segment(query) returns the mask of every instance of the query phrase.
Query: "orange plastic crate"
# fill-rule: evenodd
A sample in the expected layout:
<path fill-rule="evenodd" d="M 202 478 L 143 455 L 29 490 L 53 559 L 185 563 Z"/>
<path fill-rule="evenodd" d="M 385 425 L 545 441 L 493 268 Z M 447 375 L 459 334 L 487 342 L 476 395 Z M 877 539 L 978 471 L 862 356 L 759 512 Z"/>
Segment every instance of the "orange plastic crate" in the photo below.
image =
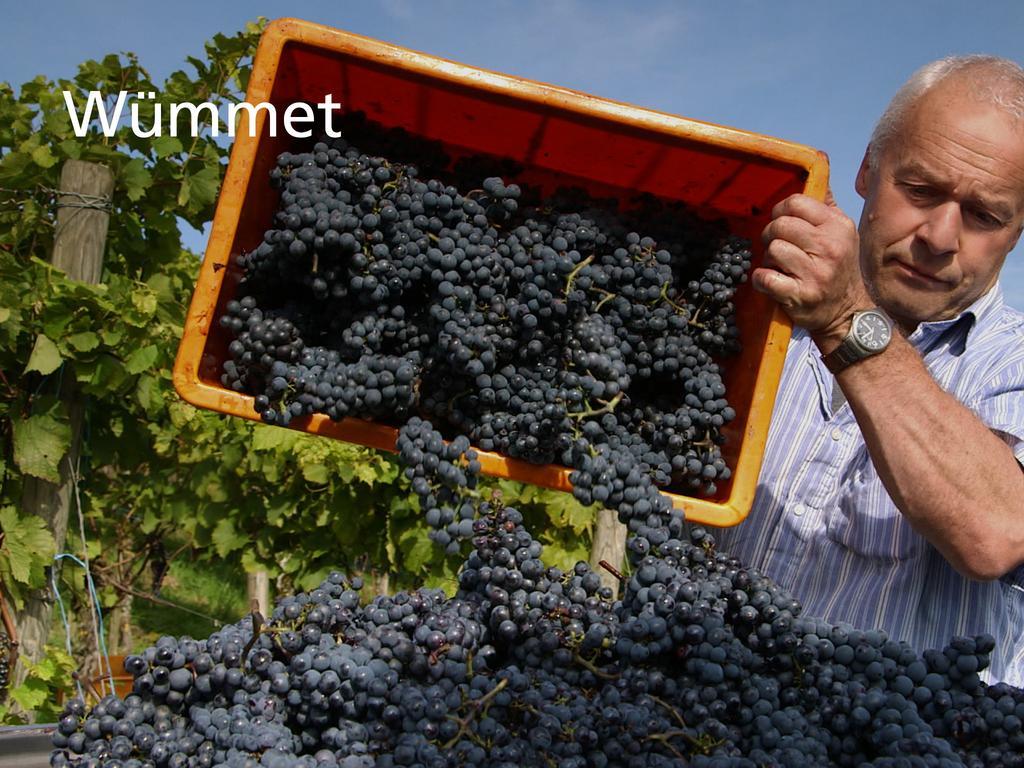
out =
<path fill-rule="evenodd" d="M 537 82 L 481 70 L 304 21 L 285 19 L 270 23 L 261 39 L 247 93 L 249 103 L 272 102 L 281 116 L 286 106 L 299 100 L 318 104 L 328 92 L 344 111 L 362 111 L 374 122 L 442 142 L 452 159 L 477 153 L 512 158 L 527 169 L 514 180 L 540 186 L 544 195 L 565 184 L 578 185 L 598 196 L 630 200 L 638 191 L 685 202 L 705 218 L 726 218 L 734 231 L 755 241 L 755 267 L 759 259 L 759 237 L 773 205 L 794 191 L 822 198 L 827 188 L 828 162 L 824 154 L 802 145 L 644 109 Z M 278 156 L 295 142 L 283 130 L 271 138 L 265 112 L 260 112 L 254 137 L 241 130 L 233 146 L 206 253 L 175 365 L 174 382 L 179 395 L 196 406 L 257 420 L 252 398 L 223 388 L 218 378 L 229 340 L 217 321 L 240 278 L 231 256 L 257 247 L 277 207 L 280 194 L 269 186 L 268 175 Z M 671 495 L 690 520 L 720 526 L 736 525 L 747 515 L 753 500 L 771 413 L 791 329 L 788 319 L 774 304 L 746 284 L 736 297 L 744 352 L 724 361 L 727 396 L 738 416 L 727 428 L 723 455 L 733 470 L 732 480 L 721 484 L 714 499 Z M 317 414 L 288 427 L 381 449 L 395 450 L 396 429 L 348 417 L 339 423 Z M 541 466 L 480 451 L 484 473 L 569 491 L 569 469 L 555 465 Z"/>

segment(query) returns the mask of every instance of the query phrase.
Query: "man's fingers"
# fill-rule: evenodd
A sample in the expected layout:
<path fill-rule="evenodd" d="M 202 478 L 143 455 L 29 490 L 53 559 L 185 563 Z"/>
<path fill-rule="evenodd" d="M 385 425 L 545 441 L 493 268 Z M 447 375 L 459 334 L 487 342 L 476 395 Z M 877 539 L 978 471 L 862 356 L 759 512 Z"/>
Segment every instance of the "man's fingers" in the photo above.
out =
<path fill-rule="evenodd" d="M 776 239 L 790 242 L 806 250 L 812 246 L 815 240 L 816 231 L 814 226 L 804 219 L 788 215 L 784 215 L 772 220 L 764 229 L 762 233 L 762 240 L 766 246 Z"/>
<path fill-rule="evenodd" d="M 754 289 L 766 294 L 784 306 L 789 306 L 795 304 L 798 293 L 799 285 L 798 281 L 792 277 L 774 269 L 761 267 L 754 270 L 751 275 L 751 282 Z"/>
<path fill-rule="evenodd" d="M 776 219 L 782 216 L 790 216 L 802 219 L 815 226 L 823 224 L 832 216 L 833 208 L 823 202 L 802 194 L 795 194 L 788 197 L 776 205 L 772 211 L 772 218 Z"/>
<path fill-rule="evenodd" d="M 767 246 L 765 250 L 764 266 L 789 275 L 798 275 L 807 272 L 810 268 L 811 257 L 800 247 L 786 239 L 773 239 Z"/>

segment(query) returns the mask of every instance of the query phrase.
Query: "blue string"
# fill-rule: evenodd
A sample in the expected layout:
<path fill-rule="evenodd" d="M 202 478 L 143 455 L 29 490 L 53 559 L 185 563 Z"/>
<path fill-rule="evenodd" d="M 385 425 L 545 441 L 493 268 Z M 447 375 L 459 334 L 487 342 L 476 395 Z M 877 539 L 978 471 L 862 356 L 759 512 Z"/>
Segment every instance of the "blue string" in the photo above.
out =
<path fill-rule="evenodd" d="M 65 631 L 65 648 L 68 655 L 72 655 L 71 633 L 70 626 L 65 609 L 64 604 L 57 586 L 56 575 L 56 569 L 51 569 L 51 584 L 56 597 Z M 84 694 L 80 680 L 76 677 L 75 682 L 78 692 L 79 699 L 85 700 Z"/>
<path fill-rule="evenodd" d="M 105 630 L 101 606 L 90 571 L 84 562 L 75 555 L 68 553 L 62 553 L 55 556 L 53 560 L 70 559 L 84 569 L 90 594 L 98 617 L 98 632 L 101 657 L 106 665 L 108 683 L 112 694 L 116 693 L 110 661 L 105 640 Z M 55 575 L 52 571 L 51 579 L 54 591 L 61 608 L 61 612 L 64 619 L 68 646 L 70 651 L 70 630 L 57 584 Z"/>

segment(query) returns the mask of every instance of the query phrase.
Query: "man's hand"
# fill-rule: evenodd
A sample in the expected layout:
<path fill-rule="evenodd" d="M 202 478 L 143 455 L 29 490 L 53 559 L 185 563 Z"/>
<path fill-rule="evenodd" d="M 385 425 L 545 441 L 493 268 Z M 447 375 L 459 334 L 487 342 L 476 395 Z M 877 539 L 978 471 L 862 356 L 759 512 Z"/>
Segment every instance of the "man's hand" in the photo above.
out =
<path fill-rule="evenodd" d="M 752 286 L 778 302 L 796 324 L 809 330 L 824 354 L 838 345 L 846 335 L 853 312 L 873 306 L 862 279 L 859 264 L 859 241 L 856 225 L 835 204 L 830 191 L 825 203 L 802 194 L 794 194 L 776 205 L 772 212 L 772 219 L 761 235 L 766 247 L 764 266 L 753 271 Z"/>

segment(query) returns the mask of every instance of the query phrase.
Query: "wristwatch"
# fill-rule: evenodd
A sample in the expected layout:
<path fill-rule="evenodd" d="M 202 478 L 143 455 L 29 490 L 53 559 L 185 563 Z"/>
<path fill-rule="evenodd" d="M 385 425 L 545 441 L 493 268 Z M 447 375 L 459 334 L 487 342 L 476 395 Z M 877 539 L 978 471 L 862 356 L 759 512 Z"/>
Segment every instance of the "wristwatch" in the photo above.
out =
<path fill-rule="evenodd" d="M 821 357 L 824 363 L 833 376 L 854 363 L 883 351 L 889 344 L 892 338 L 893 324 L 889 317 L 879 308 L 854 312 L 850 330 L 838 348 Z"/>

